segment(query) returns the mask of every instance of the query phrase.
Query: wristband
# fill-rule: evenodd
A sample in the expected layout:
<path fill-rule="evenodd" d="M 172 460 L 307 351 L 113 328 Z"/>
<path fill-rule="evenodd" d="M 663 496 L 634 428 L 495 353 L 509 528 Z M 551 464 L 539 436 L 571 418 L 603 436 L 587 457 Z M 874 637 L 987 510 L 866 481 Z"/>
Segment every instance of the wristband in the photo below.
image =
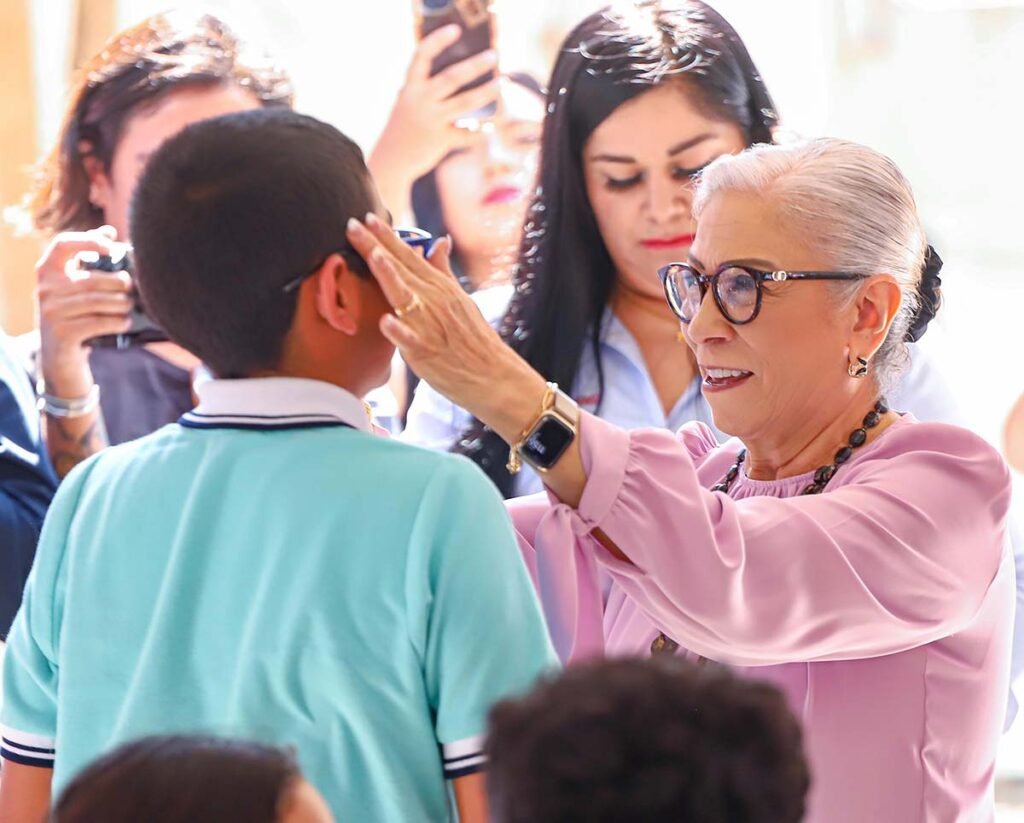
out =
<path fill-rule="evenodd" d="M 38 406 L 40 411 L 52 417 L 67 418 L 77 418 L 91 413 L 99 406 L 100 394 L 100 388 L 98 384 L 94 384 L 88 393 L 83 397 L 71 399 L 64 399 L 44 392 L 39 399 Z"/>

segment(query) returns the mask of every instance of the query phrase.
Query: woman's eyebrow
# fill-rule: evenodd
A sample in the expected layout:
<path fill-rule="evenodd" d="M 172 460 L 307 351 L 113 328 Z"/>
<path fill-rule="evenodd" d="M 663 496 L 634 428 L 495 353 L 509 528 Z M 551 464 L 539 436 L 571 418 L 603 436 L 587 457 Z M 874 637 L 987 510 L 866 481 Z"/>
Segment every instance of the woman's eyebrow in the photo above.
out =
<path fill-rule="evenodd" d="M 704 133 L 687 139 L 671 147 L 666 153 L 667 157 L 672 157 L 708 140 L 712 139 L 714 135 L 710 133 Z M 590 157 L 591 162 L 604 162 L 634 164 L 638 161 L 633 156 L 602 153 Z"/>
<path fill-rule="evenodd" d="M 724 261 L 717 266 L 716 270 L 729 266 L 740 266 L 769 271 L 774 271 L 778 269 L 777 265 L 770 261 L 758 258 L 743 258 Z M 692 254 L 688 254 L 688 261 L 693 267 L 702 271 L 707 269 L 700 260 Z"/>
<path fill-rule="evenodd" d="M 776 271 L 779 267 L 774 263 L 770 261 L 758 258 L 744 258 L 725 261 L 721 266 L 732 265 L 763 269 L 769 271 Z"/>
<path fill-rule="evenodd" d="M 710 133 L 703 133 L 680 143 L 671 148 L 666 154 L 671 157 L 708 140 L 712 139 L 714 135 Z"/>
<path fill-rule="evenodd" d="M 638 161 L 633 157 L 624 155 L 600 154 L 591 156 L 591 162 L 608 162 L 615 163 L 634 164 Z"/>

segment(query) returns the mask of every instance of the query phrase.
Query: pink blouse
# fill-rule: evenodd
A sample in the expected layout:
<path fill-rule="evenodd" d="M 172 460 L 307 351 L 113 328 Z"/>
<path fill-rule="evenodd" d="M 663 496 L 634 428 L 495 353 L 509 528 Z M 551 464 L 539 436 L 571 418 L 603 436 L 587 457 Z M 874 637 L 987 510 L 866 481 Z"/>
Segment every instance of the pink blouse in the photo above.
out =
<path fill-rule="evenodd" d="M 812 474 L 775 481 L 754 481 L 741 472 L 727 494 L 708 491 L 725 476 L 741 447 L 737 440 L 719 447 L 703 424 L 689 424 L 676 435 L 660 430 L 623 431 L 585 413 L 579 438 L 589 480 L 577 511 L 541 495 L 509 502 L 510 509 L 558 651 L 567 662 L 597 655 L 650 655 L 650 645 L 661 629 L 680 644 L 679 654 L 708 657 L 780 686 L 803 723 L 812 776 L 809 823 L 903 823 L 993 820 L 994 762 L 1006 704 L 1014 604 L 1014 567 L 1003 538 L 1010 497 L 1010 476 L 999 454 L 980 438 L 958 427 L 903 418 L 855 453 L 819 496 L 799 496 Z M 636 565 L 618 562 L 589 533 L 600 528 Z"/>

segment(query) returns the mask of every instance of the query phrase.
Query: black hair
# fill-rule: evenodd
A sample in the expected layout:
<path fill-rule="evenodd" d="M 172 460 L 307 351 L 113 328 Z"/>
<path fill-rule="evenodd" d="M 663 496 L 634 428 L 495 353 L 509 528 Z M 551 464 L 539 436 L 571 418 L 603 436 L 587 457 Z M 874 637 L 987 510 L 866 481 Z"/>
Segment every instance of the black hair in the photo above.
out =
<path fill-rule="evenodd" d="M 415 181 L 411 191 L 411 203 L 417 226 L 427 231 L 434 237 L 442 237 L 449 233 L 448 228 L 444 221 L 443 209 L 438 188 L 435 168 Z M 531 74 L 514 72 L 503 76 L 541 98 L 545 98 L 545 92 L 541 85 Z M 453 250 L 451 261 L 453 270 L 467 290 L 471 290 L 471 285 L 463 275 L 457 245 Z"/>
<path fill-rule="evenodd" d="M 491 711 L 486 749 L 488 760 L 487 784 L 492 814 L 500 823 L 620 823 L 625 820 L 656 823 L 796 823 L 803 818 L 810 779 L 799 725 L 778 689 L 766 682 L 741 679 L 715 664 L 698 665 L 670 656 L 650 659 L 609 661 L 574 666 L 536 686 L 527 696 L 502 702 Z"/>
<path fill-rule="evenodd" d="M 353 217 L 362 218 L 375 207 L 369 174 L 359 147 L 332 126 L 292 111 L 263 109 L 223 116 L 193 124 L 166 142 L 151 158 L 137 187 L 131 208 L 131 232 L 134 248 L 134 277 L 146 308 L 176 342 L 203 360 L 219 378 L 243 377 L 276 366 L 295 313 L 297 294 L 283 290 L 287 282 L 316 268 L 333 252 L 346 248 L 346 222 Z M 364 265 L 353 268 L 363 276 L 370 276 Z"/>
<path fill-rule="evenodd" d="M 671 82 L 685 82 L 684 88 L 709 115 L 738 124 L 750 145 L 772 141 L 772 131 L 777 122 L 774 104 L 743 42 L 726 20 L 700 0 L 635 0 L 631 5 L 604 8 L 583 20 L 565 39 L 548 85 L 548 110 L 543 129 L 537 194 L 528 212 L 514 281 L 515 291 L 500 330 L 504 340 L 546 378 L 572 392 L 586 345 L 591 347 L 598 370 L 599 389 L 603 394 L 604 376 L 600 368 L 601 320 L 613 292 L 617 274 L 587 197 L 582 164 L 583 147 L 591 132 L 620 105 L 652 88 Z M 505 468 L 509 446 L 476 419 L 452 449 L 475 459 L 506 497 L 512 494 L 512 478 Z"/>
<path fill-rule="evenodd" d="M 139 823 L 221 823 L 230 819 L 251 823 L 276 823 L 301 775 L 294 757 L 286 751 L 257 743 L 200 736 L 155 736 L 124 744 L 85 767 L 62 792 L 49 818 L 50 823 Z"/>

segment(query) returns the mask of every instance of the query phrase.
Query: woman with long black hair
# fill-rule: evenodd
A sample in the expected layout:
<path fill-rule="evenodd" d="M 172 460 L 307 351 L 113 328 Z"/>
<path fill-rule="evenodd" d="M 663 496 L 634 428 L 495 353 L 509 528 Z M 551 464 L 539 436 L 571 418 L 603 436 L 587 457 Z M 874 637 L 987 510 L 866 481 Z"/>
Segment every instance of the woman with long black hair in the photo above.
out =
<path fill-rule="evenodd" d="M 692 358 L 678 339 L 678 324 L 665 308 L 659 282 L 651 273 L 672 260 L 684 259 L 696 228 L 690 210 L 693 176 L 713 159 L 771 139 L 777 120 L 774 105 L 740 37 L 717 12 L 700 2 L 664 2 L 605 10 L 588 16 L 565 39 L 549 82 L 548 113 L 543 129 L 537 193 L 527 215 L 515 283 L 509 288 L 481 293 L 478 303 L 499 324 L 503 338 L 538 371 L 571 391 L 582 407 L 620 425 L 676 428 L 695 418 L 711 423 Z M 455 448 L 476 460 L 507 496 L 540 490 L 535 474 L 524 472 L 516 483 L 505 469 L 508 451 L 498 437 L 425 386 L 412 404 L 406 438 L 436 448 Z"/>
<path fill-rule="evenodd" d="M 543 129 L 537 193 L 527 214 L 514 285 L 477 292 L 477 303 L 508 344 L 546 378 L 568 388 L 580 407 L 624 428 L 657 427 L 675 430 L 693 419 L 712 424 L 697 368 L 664 301 L 656 270 L 670 262 L 686 259 L 697 226 L 691 213 L 693 182 L 698 172 L 719 156 L 737 153 L 754 144 L 772 142 L 779 120 L 773 100 L 741 37 L 721 15 L 700 0 L 637 0 L 591 13 L 564 40 L 548 86 L 548 112 Z M 427 446 L 464 452 L 480 465 L 508 498 L 542 490 L 539 476 L 527 468 L 514 478 L 506 469 L 509 447 L 484 425 L 428 387 L 421 384 L 411 409 L 404 439 Z M 959 420 L 948 392 L 917 352 L 891 402 L 923 419 Z"/>

